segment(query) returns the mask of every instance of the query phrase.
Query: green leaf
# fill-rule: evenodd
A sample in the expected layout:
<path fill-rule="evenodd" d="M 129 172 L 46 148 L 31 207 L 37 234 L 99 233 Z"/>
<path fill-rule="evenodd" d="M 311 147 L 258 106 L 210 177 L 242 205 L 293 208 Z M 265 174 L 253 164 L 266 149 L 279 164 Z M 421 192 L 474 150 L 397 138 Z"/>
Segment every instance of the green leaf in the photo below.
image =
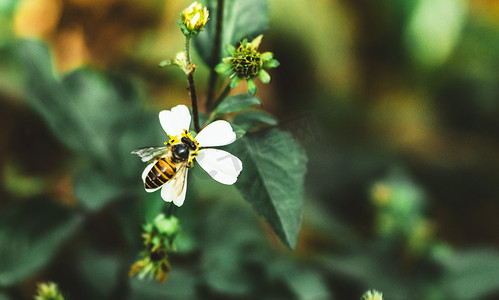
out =
<path fill-rule="evenodd" d="M 165 138 L 156 114 L 149 114 L 140 109 L 137 91 L 129 81 L 119 77 L 108 77 L 101 73 L 88 69 L 79 69 L 61 78 L 54 74 L 52 59 L 47 47 L 43 43 L 32 41 L 23 41 L 19 47 L 28 71 L 26 90 L 28 101 L 32 108 L 42 116 L 55 136 L 69 148 L 91 163 L 86 174 L 80 174 L 75 182 L 75 195 L 88 209 L 95 210 L 99 209 L 113 199 L 134 187 L 139 189 L 141 184 L 140 175 L 145 166 L 139 158 L 129 153 L 136 148 L 161 144 Z"/>
<path fill-rule="evenodd" d="M 75 262 L 78 271 L 83 280 L 79 284 L 89 288 L 89 290 L 92 294 L 92 299 L 109 299 L 119 283 L 118 279 L 122 277 L 118 273 L 123 270 L 121 269 L 119 256 L 102 252 L 89 248 L 82 248 L 78 253 L 78 258 Z"/>
<path fill-rule="evenodd" d="M 231 126 L 236 135 L 236 140 L 242 138 L 246 133 L 246 131 L 240 127 L 236 125 L 232 124 L 231 125 Z"/>
<path fill-rule="evenodd" d="M 230 96 L 226 98 L 220 103 L 216 109 L 216 114 L 222 114 L 236 112 L 250 107 L 254 105 L 261 105 L 261 101 L 255 96 L 250 95 L 246 94 L 239 94 L 237 95 Z"/>
<path fill-rule="evenodd" d="M 464 252 L 454 253 L 449 255 L 442 260 L 445 269 L 442 285 L 448 292 L 449 299 L 480 299 L 487 298 L 486 296 L 499 291 L 499 252 L 493 250 L 483 249 L 477 249 Z"/>
<path fill-rule="evenodd" d="M 132 188 L 124 186 L 121 184 L 116 182 L 112 172 L 105 173 L 92 169 L 80 172 L 76 177 L 74 184 L 74 193 L 79 202 L 83 204 L 87 209 L 95 211 L 99 210 L 110 202 L 122 195 L 126 195 L 138 190 L 138 187 L 141 182 L 139 179 L 140 173 L 138 172 L 136 185 Z M 135 159 L 131 155 L 130 160 Z"/>
<path fill-rule="evenodd" d="M 332 295 L 329 291 L 327 283 L 318 271 L 310 269 L 298 264 L 294 261 L 281 259 L 277 258 L 268 266 L 270 278 L 283 280 L 295 295 L 295 299 L 332 299 Z"/>
<path fill-rule="evenodd" d="M 254 269 L 246 267 L 250 265 L 254 266 L 259 263 L 265 264 L 262 260 L 265 255 L 264 240 L 256 216 L 250 213 L 251 211 L 243 209 L 244 203 L 240 202 L 236 204 L 217 205 L 217 207 L 206 213 L 207 217 L 203 227 L 205 231 L 201 242 L 204 246 L 204 250 L 201 257 L 200 267 L 206 284 L 219 293 L 226 295 L 248 296 L 256 287 L 255 276 Z"/>
<path fill-rule="evenodd" d="M 172 65 L 172 64 L 171 60 L 164 60 L 162 61 L 157 65 L 162 68 L 167 66 Z"/>
<path fill-rule="evenodd" d="M 54 256 L 60 248 L 76 231 L 81 223 L 82 218 L 63 207 L 52 204 L 47 201 L 42 201 L 38 199 L 36 203 L 26 203 L 18 207 L 13 207 L 9 210 L 4 212 L 0 219 L 0 264 L 0 286 L 10 286 L 19 282 L 43 268 Z"/>
<path fill-rule="evenodd" d="M 264 111 L 254 110 L 249 110 L 241 113 L 234 117 L 232 121 L 233 124 L 241 128 L 246 131 L 251 131 L 258 127 L 265 126 L 274 126 L 278 124 L 277 120 L 273 116 L 268 113 Z"/>
<path fill-rule="evenodd" d="M 0 48 L 8 47 L 9 43 L 14 43 L 16 38 L 14 20 L 16 16 L 17 9 L 16 9 L 20 1 L 21 0 L 14 0 L 10 1 L 1 1 L 0 4 Z M 8 63 L 6 58 L 2 62 L 2 67 L 5 67 L 4 63 Z"/>
<path fill-rule="evenodd" d="M 46 46 L 40 42 L 24 41 L 20 47 L 28 72 L 26 85 L 28 102 L 45 120 L 54 134 L 66 145 L 74 151 L 88 157 L 107 168 L 118 167 L 115 158 L 118 148 L 119 140 L 131 120 L 135 120 L 143 114 L 139 109 L 137 92 L 129 81 L 119 77 L 109 78 L 98 72 L 88 69 L 79 69 L 61 78 L 54 75 L 51 56 Z"/>
<path fill-rule="evenodd" d="M 355 282 L 367 288 L 375 288 L 380 291 L 389 299 L 428 299 L 423 297 L 424 291 L 415 287 L 412 281 L 401 280 L 400 265 L 393 263 L 393 253 L 383 253 L 378 250 L 373 251 L 369 245 L 363 244 L 362 250 L 352 250 L 347 254 L 334 254 L 321 256 L 318 260 L 316 264 L 336 278 L 343 278 L 349 282 Z M 434 279 L 427 275 L 429 281 Z"/>
<path fill-rule="evenodd" d="M 246 37 L 253 38 L 263 33 L 267 30 L 269 22 L 269 13 L 267 0 L 240 0 L 224 1 L 225 5 L 223 15 L 222 30 L 219 53 L 214 53 L 215 33 L 217 18 L 217 0 L 207 0 L 206 4 L 210 14 L 210 19 L 202 32 L 194 40 L 194 44 L 198 53 L 205 63 L 212 69 L 224 57 L 230 54 L 223 50 L 228 45 L 234 45 Z"/>
<path fill-rule="evenodd" d="M 191 270 L 185 270 L 188 268 L 183 268 L 172 263 L 171 269 L 168 275 L 168 280 L 164 283 L 160 283 L 156 281 L 140 280 L 133 278 L 129 279 L 130 296 L 125 299 L 140 300 L 146 299 L 151 300 L 174 299 L 196 299 L 196 296 L 198 272 Z"/>
<path fill-rule="evenodd" d="M 301 224 L 303 207 L 304 179 L 306 168 L 307 158 L 303 149 L 293 138 L 289 133 L 273 128 L 268 130 L 250 134 L 227 147 L 228 151 L 239 157 L 243 164 L 243 170 L 235 185 L 258 214 L 264 217 L 267 222 L 279 238 L 288 248 L 293 249 L 296 244 Z"/>
<path fill-rule="evenodd" d="M 9 300 L 12 299 L 5 294 L 1 292 L 0 293 L 0 300 Z"/>
<path fill-rule="evenodd" d="M 232 70 L 232 68 L 231 64 L 224 62 L 220 63 L 215 66 L 215 71 L 220 74 L 224 74 Z"/>

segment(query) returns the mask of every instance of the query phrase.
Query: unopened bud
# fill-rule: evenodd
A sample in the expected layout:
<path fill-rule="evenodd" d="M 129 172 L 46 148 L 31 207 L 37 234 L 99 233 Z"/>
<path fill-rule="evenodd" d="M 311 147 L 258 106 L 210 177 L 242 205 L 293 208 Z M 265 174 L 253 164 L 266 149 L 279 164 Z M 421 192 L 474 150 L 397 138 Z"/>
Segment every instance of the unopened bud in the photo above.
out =
<path fill-rule="evenodd" d="M 180 14 L 181 18 L 179 22 L 184 35 L 189 36 L 197 35 L 203 28 L 206 24 L 209 17 L 209 13 L 206 7 L 203 8 L 201 4 L 197 2 L 194 2 L 188 7 Z"/>

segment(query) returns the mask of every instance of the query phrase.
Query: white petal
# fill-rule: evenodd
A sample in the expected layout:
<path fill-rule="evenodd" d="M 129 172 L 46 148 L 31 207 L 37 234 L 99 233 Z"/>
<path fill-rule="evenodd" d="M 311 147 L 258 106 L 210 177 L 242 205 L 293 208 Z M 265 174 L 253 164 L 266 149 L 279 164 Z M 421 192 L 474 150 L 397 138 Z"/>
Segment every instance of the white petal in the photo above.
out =
<path fill-rule="evenodd" d="M 196 159 L 200 166 L 214 179 L 219 182 L 223 184 L 230 185 L 236 182 L 238 176 L 242 169 L 242 162 L 235 156 L 226 151 L 215 149 L 201 149 L 198 153 Z"/>
<path fill-rule="evenodd" d="M 163 129 L 168 135 L 173 136 L 180 136 L 184 129 L 190 130 L 189 129 L 190 124 L 191 120 L 191 116 L 188 108 L 184 105 L 178 105 L 169 110 L 164 110 L 159 113 L 159 118 L 161 125 Z"/>
<path fill-rule="evenodd" d="M 164 185 L 161 191 L 161 196 L 165 202 L 173 202 L 176 206 L 181 206 L 185 200 L 187 183 L 186 185 L 188 169 L 185 167 L 179 169 L 177 173 Z"/>
<path fill-rule="evenodd" d="M 231 126 L 227 121 L 223 120 L 219 120 L 211 123 L 201 130 L 196 137 L 197 142 L 198 142 L 200 147 L 204 147 L 221 146 L 229 144 L 235 141 L 236 135 L 233 130 Z"/>
<path fill-rule="evenodd" d="M 192 18 L 190 22 L 194 25 L 193 27 L 195 26 L 198 21 L 200 17 L 200 13 L 199 12 L 195 14 L 193 18 Z"/>
<path fill-rule="evenodd" d="M 155 161 L 147 165 L 142 174 L 142 179 L 145 184 L 145 182 L 146 178 L 148 174 L 155 164 L 157 162 Z M 146 187 L 145 191 L 150 193 L 155 191 L 159 189 L 160 187 L 152 189 L 147 189 Z"/>

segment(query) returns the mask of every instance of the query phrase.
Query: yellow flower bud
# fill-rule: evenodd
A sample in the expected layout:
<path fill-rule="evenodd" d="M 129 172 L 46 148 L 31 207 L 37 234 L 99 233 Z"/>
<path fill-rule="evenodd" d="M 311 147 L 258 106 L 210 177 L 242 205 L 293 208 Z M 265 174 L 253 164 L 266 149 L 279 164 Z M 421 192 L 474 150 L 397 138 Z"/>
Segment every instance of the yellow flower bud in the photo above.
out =
<path fill-rule="evenodd" d="M 206 7 L 203 8 L 201 4 L 197 2 L 194 2 L 181 13 L 181 23 L 184 34 L 188 35 L 189 34 L 196 34 L 200 32 L 208 21 L 209 13 Z"/>

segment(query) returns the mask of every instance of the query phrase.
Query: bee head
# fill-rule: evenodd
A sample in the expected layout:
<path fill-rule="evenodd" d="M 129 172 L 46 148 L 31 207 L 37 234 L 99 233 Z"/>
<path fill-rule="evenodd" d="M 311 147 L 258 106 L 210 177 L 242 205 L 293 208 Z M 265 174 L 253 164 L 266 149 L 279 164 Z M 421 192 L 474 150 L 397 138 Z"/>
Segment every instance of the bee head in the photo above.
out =
<path fill-rule="evenodd" d="M 193 151 L 195 151 L 197 149 L 197 145 L 196 144 L 193 140 L 185 136 L 183 138 L 182 136 L 181 142 Z"/>
<path fill-rule="evenodd" d="M 180 161 L 185 161 L 189 156 L 189 150 L 187 146 L 183 143 L 179 143 L 172 146 L 172 153 L 175 159 L 179 160 Z"/>

